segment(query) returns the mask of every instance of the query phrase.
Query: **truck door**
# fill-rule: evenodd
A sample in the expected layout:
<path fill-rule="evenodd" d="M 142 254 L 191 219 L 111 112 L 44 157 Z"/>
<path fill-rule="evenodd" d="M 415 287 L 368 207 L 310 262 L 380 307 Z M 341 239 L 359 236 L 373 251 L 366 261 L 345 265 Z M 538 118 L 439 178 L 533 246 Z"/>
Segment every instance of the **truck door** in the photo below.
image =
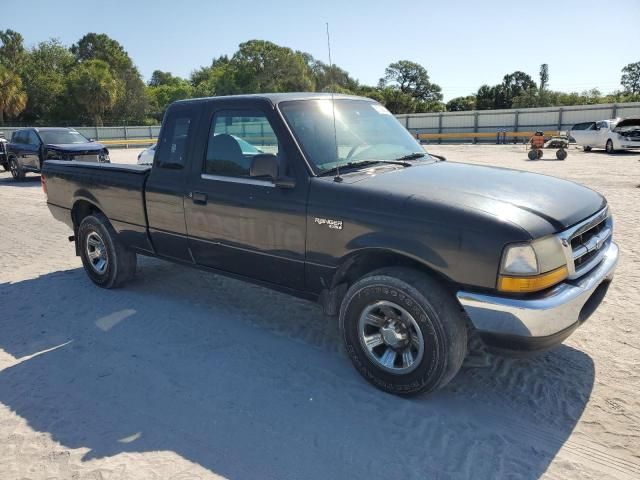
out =
<path fill-rule="evenodd" d="M 150 236 L 157 254 L 163 256 L 182 261 L 192 262 L 187 237 L 184 210 L 184 198 L 188 171 L 195 133 L 201 108 L 197 103 L 179 103 L 173 105 L 167 110 L 158 141 L 152 169 L 145 188 L 146 207 Z"/>
<path fill-rule="evenodd" d="M 26 144 L 23 145 L 23 159 L 24 157 L 23 165 L 36 170 L 40 170 L 40 155 L 42 144 L 40 139 L 34 130 L 28 130 Z"/>
<path fill-rule="evenodd" d="M 269 101 L 237 102 L 212 101 L 201 122 L 203 126 L 199 142 L 203 145 L 201 159 L 194 158 L 189 185 L 189 197 L 185 204 L 186 220 L 190 246 L 197 263 L 232 273 L 302 290 L 304 286 L 305 222 L 307 189 L 306 170 L 302 171 L 301 159 Z M 278 188 L 269 180 L 249 177 L 252 156 L 261 153 L 269 153 L 277 155 L 281 174 L 297 177 L 294 188 Z"/>

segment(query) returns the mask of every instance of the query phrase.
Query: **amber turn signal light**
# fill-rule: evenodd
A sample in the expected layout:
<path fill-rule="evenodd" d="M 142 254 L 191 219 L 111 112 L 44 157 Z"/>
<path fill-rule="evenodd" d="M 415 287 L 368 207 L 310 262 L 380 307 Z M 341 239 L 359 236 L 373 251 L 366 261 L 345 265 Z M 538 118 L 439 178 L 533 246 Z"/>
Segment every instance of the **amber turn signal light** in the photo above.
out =
<path fill-rule="evenodd" d="M 566 265 L 542 274 L 531 276 L 514 276 L 500 275 L 498 279 L 498 290 L 505 292 L 516 293 L 528 293 L 543 290 L 560 282 L 568 276 L 568 270 Z"/>

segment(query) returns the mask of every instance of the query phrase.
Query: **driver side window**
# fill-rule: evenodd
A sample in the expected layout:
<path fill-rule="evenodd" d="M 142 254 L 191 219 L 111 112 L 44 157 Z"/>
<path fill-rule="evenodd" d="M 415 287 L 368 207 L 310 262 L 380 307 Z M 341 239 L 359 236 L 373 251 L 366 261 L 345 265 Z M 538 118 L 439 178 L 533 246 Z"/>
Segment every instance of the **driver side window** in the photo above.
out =
<path fill-rule="evenodd" d="M 239 177 L 249 177 L 251 164 L 253 157 L 258 154 L 267 153 L 279 156 L 279 146 L 277 138 L 265 114 L 257 110 L 224 110 L 216 113 L 212 120 L 210 128 L 204 168 L 204 173 L 216 175 Z"/>

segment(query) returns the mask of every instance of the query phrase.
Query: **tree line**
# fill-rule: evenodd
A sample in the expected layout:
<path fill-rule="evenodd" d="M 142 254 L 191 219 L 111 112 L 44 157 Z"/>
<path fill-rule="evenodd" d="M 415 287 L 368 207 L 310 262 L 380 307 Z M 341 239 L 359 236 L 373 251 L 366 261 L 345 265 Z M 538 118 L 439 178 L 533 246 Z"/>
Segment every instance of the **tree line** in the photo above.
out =
<path fill-rule="evenodd" d="M 0 30 L 0 123 L 100 125 L 105 124 L 157 124 L 161 119 L 166 106 L 176 100 L 208 96 L 248 93 L 302 91 L 318 91 L 356 94 L 372 98 L 382 103 L 393 113 L 413 113 L 615 102 L 640 101 L 640 62 L 624 66 L 621 82 L 624 89 L 606 96 L 595 90 L 579 93 L 556 92 L 547 89 L 549 74 L 547 65 L 541 65 L 538 85 L 528 74 L 518 71 L 506 75 L 500 85 L 482 85 L 474 95 L 455 98 L 444 104 L 441 87 L 432 82 L 425 66 L 408 60 L 400 60 L 389 65 L 376 86 L 363 85 L 342 68 L 315 59 L 312 55 L 262 40 L 250 40 L 241 44 L 233 55 L 214 58 L 210 65 L 195 69 L 188 78 L 182 78 L 166 71 L 155 70 L 147 84 L 122 44 L 104 34 L 88 33 L 68 48 L 55 38 L 27 48 L 20 33 L 10 30 Z"/>

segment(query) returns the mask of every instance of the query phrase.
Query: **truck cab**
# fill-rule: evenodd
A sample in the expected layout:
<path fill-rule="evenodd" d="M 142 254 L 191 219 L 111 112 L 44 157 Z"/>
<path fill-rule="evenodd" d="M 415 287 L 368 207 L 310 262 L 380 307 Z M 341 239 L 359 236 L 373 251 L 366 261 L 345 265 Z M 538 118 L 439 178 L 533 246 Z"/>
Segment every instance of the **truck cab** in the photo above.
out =
<path fill-rule="evenodd" d="M 309 186 L 304 160 L 285 131 L 269 101 L 256 97 L 240 102 L 236 99 L 222 100 L 204 105 L 200 102 L 183 102 L 172 106 L 165 119 L 147 184 L 146 196 L 150 238 L 156 250 L 160 254 L 241 275 L 255 275 L 258 279 L 289 287 L 304 284 L 305 231 L 306 227 L 305 209 Z"/>

